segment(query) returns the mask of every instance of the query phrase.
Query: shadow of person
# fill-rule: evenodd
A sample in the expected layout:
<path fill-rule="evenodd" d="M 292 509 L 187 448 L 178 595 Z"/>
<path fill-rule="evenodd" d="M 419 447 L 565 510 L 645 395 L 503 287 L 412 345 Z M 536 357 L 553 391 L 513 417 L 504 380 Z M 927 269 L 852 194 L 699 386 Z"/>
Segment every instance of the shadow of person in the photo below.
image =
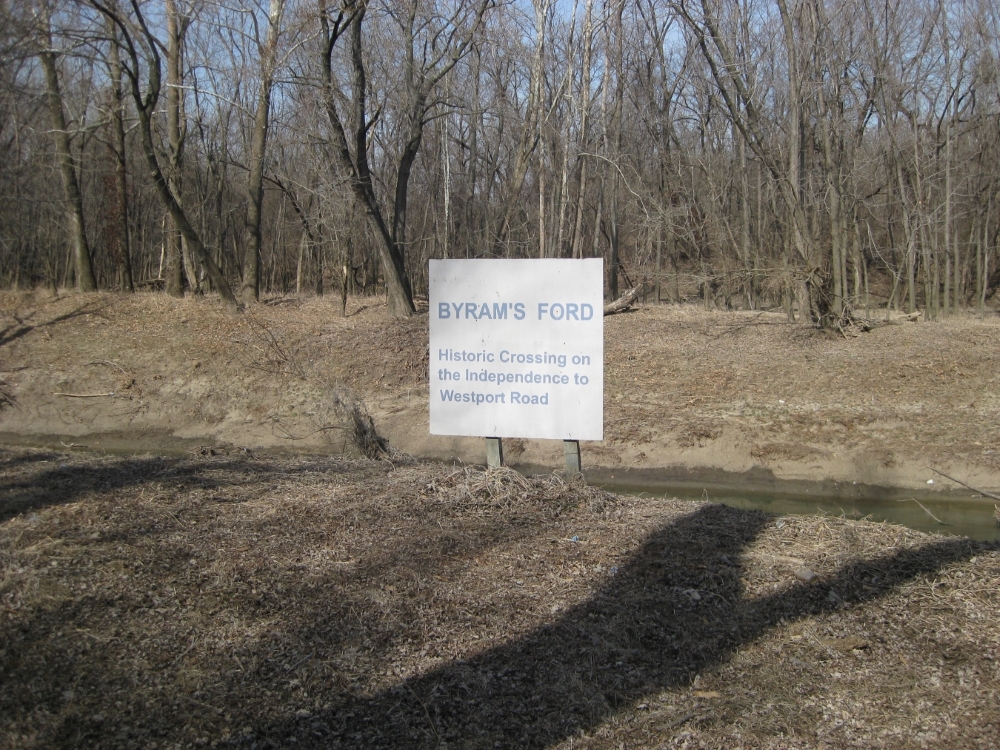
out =
<path fill-rule="evenodd" d="M 904 581 L 973 555 L 985 545 L 964 539 L 947 540 L 851 564 L 824 581 L 796 585 L 759 599 L 745 597 L 740 578 L 740 556 L 770 520 L 769 515 L 709 504 L 652 534 L 631 561 L 587 601 L 563 612 L 557 620 L 512 641 L 414 677 L 378 694 L 340 694 L 322 714 L 284 720 L 232 741 L 235 746 L 288 746 L 294 736 L 297 747 L 478 747 L 542 748 L 601 724 L 625 708 L 661 690 L 686 686 L 701 672 L 728 660 L 736 649 L 755 640 L 777 623 L 819 613 L 845 603 L 857 603 L 884 595 Z"/>
<path fill-rule="evenodd" d="M 93 492 L 109 492 L 168 478 L 178 487 L 211 486 L 210 481 L 199 476 L 204 467 L 181 464 L 179 460 L 150 457 L 123 458 L 103 465 L 93 466 L 58 463 L 63 460 L 62 454 L 32 453 L 12 456 L 0 448 L 0 465 L 11 468 L 21 465 L 46 463 L 51 465 L 35 472 L 0 478 L 0 524 L 19 515 L 37 512 L 48 507 L 72 503 Z M 216 463 L 221 468 L 229 468 Z"/>

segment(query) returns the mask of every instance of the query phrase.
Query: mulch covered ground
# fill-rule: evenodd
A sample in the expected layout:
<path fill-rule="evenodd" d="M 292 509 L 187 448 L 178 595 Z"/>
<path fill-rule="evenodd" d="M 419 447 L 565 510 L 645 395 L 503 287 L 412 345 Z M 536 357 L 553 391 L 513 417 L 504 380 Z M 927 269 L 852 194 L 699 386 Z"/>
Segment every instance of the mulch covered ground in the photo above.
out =
<path fill-rule="evenodd" d="M 1000 549 L 986 544 L 861 521 L 818 517 L 775 517 L 709 503 L 616 496 L 551 477 L 526 479 L 512 472 L 399 461 L 260 457 L 245 452 L 172 458 L 1 449 L 0 454 L 0 748 L 97 747 L 589 747 L 984 747 L 1000 745 Z"/>

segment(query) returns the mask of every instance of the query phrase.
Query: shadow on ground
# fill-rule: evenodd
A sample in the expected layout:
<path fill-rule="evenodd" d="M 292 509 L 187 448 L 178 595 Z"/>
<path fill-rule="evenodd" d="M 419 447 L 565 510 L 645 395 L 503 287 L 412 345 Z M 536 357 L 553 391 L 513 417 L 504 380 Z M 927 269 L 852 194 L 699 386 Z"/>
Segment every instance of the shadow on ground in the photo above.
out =
<path fill-rule="evenodd" d="M 40 452 L 10 456 L 0 450 L 0 468 L 14 468 L 31 463 L 52 463 L 51 468 L 46 468 L 29 477 L 0 479 L 0 524 L 18 515 L 39 511 L 47 507 L 75 502 L 92 492 L 111 492 L 131 487 L 139 487 L 154 482 L 168 483 L 173 490 L 182 491 L 194 488 L 220 490 L 241 485 L 251 485 L 267 475 L 278 475 L 287 478 L 299 473 L 315 471 L 316 467 L 305 461 L 294 467 L 273 468 L 267 463 L 241 457 L 201 464 L 184 459 L 152 456 L 114 460 L 98 466 L 61 463 L 66 456 Z M 329 462 L 324 462 L 321 469 L 326 472 L 336 471 Z"/>
<path fill-rule="evenodd" d="M 12 316 L 16 323 L 10 324 L 0 330 L 0 348 L 16 340 L 37 329 L 49 327 L 90 314 L 98 314 L 110 304 L 106 302 L 102 303 L 88 302 L 71 311 L 39 323 L 33 323 L 34 311 L 23 318 L 16 315 Z"/>
<path fill-rule="evenodd" d="M 604 723 L 622 710 L 659 691 L 689 685 L 698 674 L 728 660 L 737 649 L 755 640 L 776 624 L 886 595 L 902 582 L 972 556 L 983 544 L 958 539 L 936 542 L 920 548 L 849 565 L 824 582 L 803 584 L 766 598 L 746 599 L 741 592 L 739 558 L 769 520 L 765 514 L 719 506 L 706 506 L 653 534 L 634 558 L 586 603 L 565 612 L 557 621 L 509 643 L 405 681 L 382 693 L 337 696 L 327 712 L 262 726 L 230 743 L 243 747 L 361 747 L 468 747 L 543 748 Z"/>
<path fill-rule="evenodd" d="M 236 522 L 193 503 L 190 513 L 177 517 L 150 503 L 133 504 L 133 516 L 119 519 L 110 506 L 105 534 L 81 537 L 80 557 L 59 565 L 84 583 L 88 561 L 108 569 L 104 589 L 49 600 L 0 629 L 0 716 L 39 733 L 40 743 L 20 745 L 134 747 L 162 740 L 185 743 L 195 738 L 229 747 L 400 748 L 543 748 L 594 729 L 660 691 L 686 687 L 779 624 L 890 595 L 901 584 L 997 546 L 954 538 L 851 563 L 820 582 L 794 585 L 765 597 L 749 598 L 741 580 L 742 558 L 772 519 L 763 513 L 707 504 L 650 534 L 637 552 L 585 602 L 561 612 L 547 625 L 383 689 L 375 689 L 396 647 L 414 634 L 409 626 L 421 617 L 420 607 L 447 607 L 429 596 L 408 598 L 402 579 L 447 579 L 487 548 L 546 533 L 533 517 L 483 518 L 453 534 L 467 546 L 448 549 L 445 530 L 436 539 L 428 533 L 436 518 L 405 518 L 406 501 L 386 509 L 365 501 L 339 522 L 358 524 L 358 535 L 372 522 L 362 514 L 389 515 L 398 535 L 386 538 L 355 566 L 309 578 L 264 559 L 238 565 L 218 587 L 199 573 Z M 241 458 L 201 464 L 185 460 L 142 458 L 114 460 L 99 466 L 47 464 L 29 478 L 0 480 L 0 520 L 101 492 L 160 482 L 175 488 L 212 489 L 206 506 L 278 472 L 286 478 L 298 471 L 337 470 L 329 463 L 274 466 Z M 325 706 L 321 711 L 295 711 L 289 687 L 299 664 L 324 665 L 323 680 L 308 680 L 310 705 Z M 309 522 L 289 533 L 272 520 L 251 529 L 262 536 L 284 534 L 305 553 L 328 542 Z M 373 654 L 355 683 L 341 677 L 336 666 L 346 647 Z M 351 487 L 366 487 L 363 497 L 400 490 L 400 485 L 376 487 L 382 468 L 370 463 Z M 445 634 L 471 625 L 450 610 L 441 619 Z M 52 454 L 5 457 L 8 467 L 53 459 Z M 398 611 L 391 618 L 371 603 L 380 593 Z M 61 533 L 67 537 L 84 533 L 68 525 Z M 189 664 L 186 655 L 197 646 L 197 662 Z M 392 579 L 400 589 L 378 592 Z M 205 529 L 195 538 L 184 529 Z"/>

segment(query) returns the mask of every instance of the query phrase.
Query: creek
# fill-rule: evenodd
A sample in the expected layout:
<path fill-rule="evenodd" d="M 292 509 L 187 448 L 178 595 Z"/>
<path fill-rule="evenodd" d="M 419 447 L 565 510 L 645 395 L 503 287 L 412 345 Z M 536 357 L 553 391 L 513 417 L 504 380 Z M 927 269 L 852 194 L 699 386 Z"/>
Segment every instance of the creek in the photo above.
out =
<path fill-rule="evenodd" d="M 757 509 L 776 515 L 802 514 L 840 517 L 898 524 L 926 532 L 963 536 L 978 540 L 1000 540 L 1000 527 L 994 517 L 994 501 L 967 490 L 913 491 L 883 487 L 776 480 L 766 476 L 728 475 L 723 472 L 697 477 L 690 475 L 679 481 L 675 472 L 668 476 L 665 470 L 620 471 L 600 469 L 588 473 L 589 483 L 615 493 L 637 496 L 665 496 L 694 501 L 707 500 L 745 509 Z M 148 430 L 139 435 L 132 433 L 104 433 L 71 439 L 54 435 L 24 436 L 0 431 L 0 444 L 55 450 L 88 450 L 115 455 L 133 455 L 138 451 L 147 451 L 166 456 L 189 457 L 205 444 L 205 439 L 176 438 L 166 431 Z M 552 467 L 525 464 L 512 467 L 526 475 L 551 473 Z M 261 450 L 261 454 L 282 452 Z"/>
<path fill-rule="evenodd" d="M 592 483 L 612 492 L 637 496 L 659 496 L 676 497 L 683 500 L 708 500 L 743 509 L 757 509 L 776 515 L 800 514 L 821 515 L 899 524 L 925 532 L 964 536 L 978 540 L 1000 540 L 1000 527 L 994 517 L 994 502 L 968 490 L 917 493 L 879 488 L 863 488 L 861 496 L 852 497 L 812 494 L 743 491 L 729 487 L 698 486 L 692 483 L 674 484 L 645 481 L 641 484 L 618 483 L 610 479 Z"/>

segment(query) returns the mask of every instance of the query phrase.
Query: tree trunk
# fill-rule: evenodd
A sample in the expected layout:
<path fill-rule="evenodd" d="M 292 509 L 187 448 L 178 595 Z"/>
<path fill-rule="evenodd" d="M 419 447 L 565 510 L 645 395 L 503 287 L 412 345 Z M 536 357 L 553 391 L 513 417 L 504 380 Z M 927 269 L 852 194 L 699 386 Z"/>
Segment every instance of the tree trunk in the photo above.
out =
<path fill-rule="evenodd" d="M 803 74 L 799 59 L 800 45 L 795 36 L 793 19 L 785 0 L 778 0 L 778 7 L 783 27 L 788 75 L 788 102 L 789 112 L 787 181 L 779 181 L 790 214 L 793 244 L 807 266 L 805 280 L 811 323 L 828 327 L 833 321 L 829 314 L 830 302 L 842 304 L 841 291 L 836 286 L 841 279 L 840 257 L 834 254 L 831 260 L 832 274 L 826 275 L 827 262 L 821 255 L 815 240 L 816 233 L 805 212 L 802 195 L 804 187 L 802 173 L 806 145 L 803 133 Z M 820 115 L 826 126 L 826 118 Z"/>
<path fill-rule="evenodd" d="M 450 242 L 452 218 L 451 213 L 451 200 L 452 186 L 450 150 L 450 113 L 443 118 L 442 127 L 442 145 L 441 150 L 443 175 L 444 179 L 443 212 L 442 253 L 442 258 L 449 259 L 451 254 Z"/>
<path fill-rule="evenodd" d="M 335 154 L 342 170 L 348 175 L 352 191 L 374 225 L 380 240 L 378 244 L 380 260 L 385 280 L 390 311 L 398 317 L 407 317 L 415 313 L 411 290 L 402 253 L 385 222 L 380 205 L 375 194 L 368 159 L 368 126 L 366 115 L 367 82 L 363 56 L 362 23 L 366 8 L 364 4 L 353 7 L 353 14 L 348 24 L 351 38 L 353 127 L 354 154 L 348 142 L 348 136 L 338 111 L 331 55 L 335 44 L 343 30 L 339 17 L 331 30 L 326 12 L 321 15 L 325 44 L 323 63 L 325 109 L 335 138 Z"/>
<path fill-rule="evenodd" d="M 611 127 L 613 135 L 612 146 L 614 157 L 620 153 L 623 140 L 624 74 L 623 65 L 623 26 L 622 21 L 625 5 L 624 0 L 620 0 L 615 7 L 615 19 L 612 25 L 615 37 L 613 51 L 613 62 L 616 78 L 616 88 Z M 612 299 L 618 298 L 618 281 L 620 257 L 619 211 L 621 174 L 615 168 L 612 178 L 610 214 L 611 223 L 610 232 L 610 255 L 608 272 L 609 292 Z"/>
<path fill-rule="evenodd" d="M 180 17 L 174 0 L 165 0 L 167 27 L 167 100 L 166 113 L 169 154 L 167 179 L 171 191 L 179 206 L 183 204 L 183 152 L 186 127 L 182 127 L 182 81 L 183 77 L 182 62 L 182 47 L 188 19 Z M 165 288 L 169 296 L 182 297 L 184 289 L 184 266 L 181 230 L 171 213 L 171 227 L 167 245 L 166 279 Z"/>
<path fill-rule="evenodd" d="M 297 296 L 302 294 L 302 286 L 304 266 L 304 261 L 309 249 L 308 235 L 303 231 L 300 237 L 296 269 L 296 277 L 295 292 Z"/>
<path fill-rule="evenodd" d="M 964 306 L 965 298 L 961 288 L 962 286 L 961 257 L 957 231 L 953 231 L 954 252 L 953 271 L 954 275 L 952 291 L 954 302 L 954 312 L 956 316 Z M 946 196 L 948 203 L 948 221 L 950 224 L 952 211 L 951 178 L 952 146 L 951 127 L 950 120 L 946 132 L 948 154 L 947 159 L 948 164 Z M 946 243 L 945 254 L 950 250 Z"/>
<path fill-rule="evenodd" d="M 655 270 L 655 301 L 658 306 L 661 302 L 661 280 L 662 258 L 662 221 L 658 221 L 656 228 Z"/>
<path fill-rule="evenodd" d="M 604 179 L 602 175 L 598 191 L 597 203 L 593 236 L 593 241 L 591 257 L 596 258 L 604 256 L 600 246 L 600 241 L 602 229 L 604 196 Z"/>
<path fill-rule="evenodd" d="M 145 159 L 155 186 L 169 214 L 197 260 L 204 265 L 213 284 L 228 308 L 233 312 L 238 311 L 239 305 L 219 267 L 207 252 L 200 238 L 188 219 L 183 209 L 170 189 L 167 181 L 160 168 L 152 137 L 152 125 L 148 111 L 140 107 L 138 111 L 140 136 Z"/>
<path fill-rule="evenodd" d="M 545 157 L 545 145 L 544 138 L 540 135 L 539 140 L 541 144 L 539 151 L 538 166 L 538 233 L 539 241 L 538 258 L 547 258 L 546 243 L 546 183 L 545 176 L 546 172 Z"/>
<path fill-rule="evenodd" d="M 589 136 L 589 119 L 591 84 L 591 61 L 593 42 L 593 27 L 592 20 L 593 0 L 587 0 L 582 41 L 584 46 L 581 73 L 580 116 L 580 140 L 579 147 L 582 152 L 588 148 Z M 583 258 L 583 217 L 587 191 L 588 161 L 589 157 L 579 155 L 580 169 L 576 215 L 573 232 L 573 243 L 572 258 Z"/>
<path fill-rule="evenodd" d="M 529 82 L 529 93 L 523 126 L 505 198 L 500 211 L 500 219 L 497 229 L 497 249 L 502 248 L 509 239 L 511 217 L 515 211 L 534 151 L 540 140 L 543 127 L 546 118 L 543 107 L 545 35 L 546 23 L 553 0 L 533 0 L 535 15 L 535 47 Z M 545 256 L 540 246 L 540 258 Z M 540 245 L 544 245 L 544 241 L 540 241 Z"/>
<path fill-rule="evenodd" d="M 46 95 L 56 152 L 63 184 L 66 216 L 68 227 L 68 244 L 71 249 L 77 290 L 84 292 L 93 291 L 97 289 L 85 227 L 82 196 L 78 181 L 75 160 L 72 154 L 69 134 L 63 106 L 63 101 L 58 77 L 56 56 L 53 45 L 47 9 L 41 13 L 43 26 L 40 30 L 41 51 L 38 56 L 46 80 Z"/>
<path fill-rule="evenodd" d="M 122 38 L 122 48 L 127 54 L 128 65 L 126 71 L 138 120 L 138 134 L 150 177 L 170 217 L 180 231 L 194 256 L 204 267 L 228 309 L 238 312 L 239 306 L 220 268 L 206 251 L 198 234 L 190 222 L 176 196 L 171 189 L 161 166 L 154 141 L 152 118 L 156 110 L 161 92 L 161 59 L 157 50 L 157 44 L 137 5 L 131 6 L 140 23 L 135 24 L 119 15 L 117 9 L 98 4 L 99 11 L 115 20 Z M 138 44 L 131 35 L 133 31 L 143 35 Z M 145 87 L 141 81 L 142 73 L 146 76 Z M 140 63 L 140 49 L 143 50 L 144 58 Z"/>
<path fill-rule="evenodd" d="M 259 300 L 260 291 L 261 226 L 262 214 L 264 161 L 269 123 L 270 103 L 276 65 L 278 39 L 280 34 L 285 0 L 270 0 L 268 18 L 268 30 L 264 46 L 260 51 L 260 85 L 251 140 L 251 148 L 247 189 L 248 196 L 247 225 L 249 244 L 246 253 L 241 290 L 242 301 L 248 304 Z"/>
<path fill-rule="evenodd" d="M 122 287 L 127 292 L 134 292 L 134 283 L 131 262 L 131 247 L 128 222 L 127 167 L 127 158 L 124 123 L 124 99 L 122 87 L 122 70 L 117 41 L 112 41 L 109 52 L 112 102 L 112 129 L 111 148 L 115 163 L 115 222 L 116 244 Z M 107 19 L 107 28 L 110 38 L 117 40 L 117 30 L 111 20 Z"/>
<path fill-rule="evenodd" d="M 608 280 L 609 298 L 616 299 L 619 295 L 618 277 L 619 273 L 619 235 L 618 206 L 619 200 L 617 183 L 619 178 L 616 172 L 612 178 L 612 190 L 610 212 L 610 218 L 608 274 Z"/>
<path fill-rule="evenodd" d="M 736 137 L 740 167 L 740 247 L 742 264 L 747 277 L 745 283 L 746 296 L 749 309 L 753 310 L 756 306 L 755 282 L 753 264 L 751 258 L 751 238 L 749 195 L 749 180 L 746 150 L 746 145 L 742 138 Z"/>

